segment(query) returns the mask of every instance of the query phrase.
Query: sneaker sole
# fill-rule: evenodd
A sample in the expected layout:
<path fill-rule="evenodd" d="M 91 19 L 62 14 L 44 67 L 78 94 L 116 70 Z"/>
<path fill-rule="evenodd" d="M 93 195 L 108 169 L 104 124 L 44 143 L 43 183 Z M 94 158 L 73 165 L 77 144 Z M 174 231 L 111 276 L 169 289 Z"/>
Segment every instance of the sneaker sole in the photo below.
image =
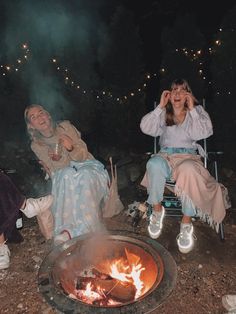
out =
<path fill-rule="evenodd" d="M 190 252 L 190 250 L 191 252 L 194 246 L 194 242 L 191 246 L 186 248 L 182 247 L 181 248 L 178 244 L 178 248 L 180 252 L 185 254 Z"/>
<path fill-rule="evenodd" d="M 56 246 L 66 242 L 70 240 L 71 240 L 71 236 L 69 232 L 70 231 L 64 230 L 59 235 L 55 237 L 54 241 L 54 245 Z M 66 233 L 68 237 L 69 238 L 65 240 L 62 235 L 64 234 L 62 233 Z M 61 236 L 62 238 L 59 237 Z"/>
<path fill-rule="evenodd" d="M 233 313 L 234 313 L 234 310 L 236 314 L 236 308 L 231 306 L 230 305 L 227 300 L 226 296 L 223 296 L 222 299 L 222 304 L 223 306 L 228 312 Z"/>
<path fill-rule="evenodd" d="M 165 214 L 165 208 L 162 206 L 163 213 L 161 218 L 160 223 L 162 226 L 160 230 L 156 233 L 155 233 L 151 231 L 150 230 L 150 226 L 148 226 L 148 232 L 150 236 L 152 239 L 156 239 L 161 235 L 163 224 L 163 222 Z M 150 220 L 150 224 L 154 225 L 157 223 L 153 222 L 152 217 L 151 216 Z"/>
<path fill-rule="evenodd" d="M 9 264 L 5 264 L 7 265 L 2 265 L 4 266 L 0 265 L 0 270 L 8 269 L 9 268 Z"/>
<path fill-rule="evenodd" d="M 151 238 L 156 239 L 161 235 L 161 230 L 157 233 L 152 233 L 154 232 L 150 231 L 150 227 L 148 225 L 148 232 Z"/>

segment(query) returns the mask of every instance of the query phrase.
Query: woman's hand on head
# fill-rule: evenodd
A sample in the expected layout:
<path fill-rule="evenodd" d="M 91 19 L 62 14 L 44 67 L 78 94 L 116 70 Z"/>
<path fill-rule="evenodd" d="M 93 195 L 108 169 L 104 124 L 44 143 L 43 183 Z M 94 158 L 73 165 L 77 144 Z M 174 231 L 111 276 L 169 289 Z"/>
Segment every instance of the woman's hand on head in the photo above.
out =
<path fill-rule="evenodd" d="M 162 109 L 166 106 L 170 99 L 170 91 L 168 90 L 164 90 L 161 95 L 160 102 L 160 106 Z"/>

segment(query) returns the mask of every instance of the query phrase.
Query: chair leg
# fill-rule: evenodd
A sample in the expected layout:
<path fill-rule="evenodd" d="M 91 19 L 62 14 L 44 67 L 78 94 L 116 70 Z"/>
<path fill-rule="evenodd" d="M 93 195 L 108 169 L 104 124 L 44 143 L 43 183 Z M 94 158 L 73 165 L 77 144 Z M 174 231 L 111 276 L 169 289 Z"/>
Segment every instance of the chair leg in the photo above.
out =
<path fill-rule="evenodd" d="M 220 223 L 219 226 L 219 232 L 221 241 L 224 241 L 225 240 L 224 233 L 224 228 L 223 223 Z"/>

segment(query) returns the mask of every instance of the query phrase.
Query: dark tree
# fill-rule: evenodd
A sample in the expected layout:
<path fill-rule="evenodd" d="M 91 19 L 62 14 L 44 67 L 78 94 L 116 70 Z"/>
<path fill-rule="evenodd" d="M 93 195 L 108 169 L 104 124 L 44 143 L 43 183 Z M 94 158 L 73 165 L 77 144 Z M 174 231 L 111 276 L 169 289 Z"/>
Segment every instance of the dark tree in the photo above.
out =
<path fill-rule="evenodd" d="M 162 59 L 160 75 L 161 76 L 160 83 L 160 89 L 168 88 L 171 81 L 176 78 L 184 78 L 188 80 L 197 98 L 201 100 L 205 96 L 206 90 L 205 92 L 204 69 L 204 60 L 203 49 L 205 45 L 205 38 L 196 26 L 193 15 L 179 15 L 176 19 L 171 27 L 167 27 L 163 30 L 161 42 L 162 48 Z"/>
<path fill-rule="evenodd" d="M 235 151 L 235 139 L 236 117 L 235 102 L 236 92 L 235 88 L 236 74 L 236 19 L 236 6 L 234 9 L 230 10 L 223 20 L 219 31 L 214 37 L 214 44 L 212 52 L 211 63 L 212 83 L 211 81 L 212 89 L 212 100 L 214 107 L 213 115 L 215 126 L 215 134 L 217 138 L 219 147 L 229 154 Z"/>

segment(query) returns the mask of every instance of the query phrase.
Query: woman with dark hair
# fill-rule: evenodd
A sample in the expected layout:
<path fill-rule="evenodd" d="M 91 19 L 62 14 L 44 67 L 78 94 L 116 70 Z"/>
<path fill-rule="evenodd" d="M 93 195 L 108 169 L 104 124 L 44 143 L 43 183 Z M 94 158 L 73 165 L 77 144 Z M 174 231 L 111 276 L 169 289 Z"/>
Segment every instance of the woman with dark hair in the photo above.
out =
<path fill-rule="evenodd" d="M 88 232 L 93 232 L 101 230 L 102 226 L 100 216 L 102 208 L 108 196 L 109 190 L 108 186 L 109 182 L 109 176 L 103 164 L 94 158 L 87 149 L 87 145 L 81 138 L 80 132 L 68 121 L 54 122 L 49 112 L 39 105 L 31 105 L 26 108 L 24 114 L 28 132 L 31 138 L 31 148 L 49 176 L 52 180 L 52 194 L 54 198 L 52 209 L 54 220 L 54 240 L 55 246 L 72 238 Z"/>
<path fill-rule="evenodd" d="M 17 232 L 15 228 L 16 222 L 17 219 L 21 210 L 26 216 L 26 217 L 31 218 L 43 212 L 51 206 L 53 199 L 52 195 L 48 195 L 44 197 L 36 198 L 32 198 L 26 199 L 18 189 L 8 175 L 7 175 L 0 171 L 0 237 L 0 269 L 5 269 L 9 267 L 10 259 L 10 252 L 6 243 L 9 239 L 9 241 L 15 242 L 17 237 L 17 243 L 23 239 Z"/>
<path fill-rule="evenodd" d="M 147 163 L 145 176 L 142 182 L 143 185 L 147 187 L 148 195 L 147 201 L 153 208 L 148 228 L 149 235 L 155 239 L 159 237 L 162 229 L 165 210 L 161 203 L 163 199 L 163 196 L 166 180 L 171 179 L 176 182 L 175 187 L 175 192 L 181 199 L 183 216 L 177 241 L 179 249 L 182 253 L 187 253 L 192 250 L 194 243 L 193 227 L 191 217 L 198 215 L 217 229 L 225 216 L 226 209 L 230 207 L 227 194 L 227 189 L 221 184 L 216 181 L 204 167 L 201 158 L 205 152 L 197 141 L 207 138 L 213 134 L 213 129 L 211 120 L 208 114 L 195 98 L 187 81 L 183 79 L 176 79 L 171 85 L 170 90 L 165 90 L 162 92 L 159 105 L 151 112 L 147 114 L 142 118 L 140 126 L 143 133 L 155 137 L 159 136 L 159 141 L 160 151 L 151 157 Z"/>

